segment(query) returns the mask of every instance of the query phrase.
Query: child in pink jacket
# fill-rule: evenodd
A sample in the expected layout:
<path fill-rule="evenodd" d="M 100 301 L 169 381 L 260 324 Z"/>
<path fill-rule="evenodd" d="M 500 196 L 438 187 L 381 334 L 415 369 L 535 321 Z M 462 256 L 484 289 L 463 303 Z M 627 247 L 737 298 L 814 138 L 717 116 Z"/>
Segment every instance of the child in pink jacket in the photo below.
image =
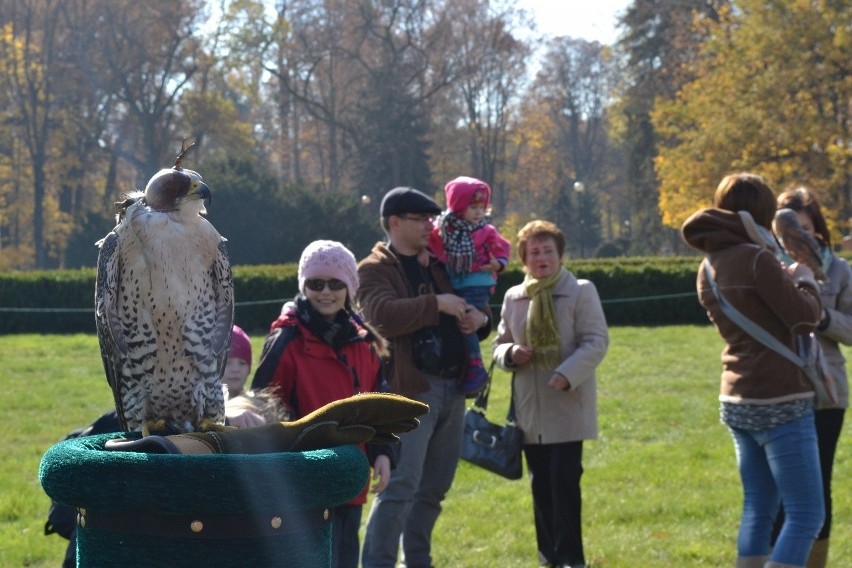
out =
<path fill-rule="evenodd" d="M 497 273 L 507 265 L 510 253 L 510 244 L 488 221 L 486 215 L 490 200 L 491 190 L 487 183 L 475 178 L 461 176 L 447 183 L 444 189 L 446 197 L 447 209 L 438 219 L 431 235 L 429 248 L 446 266 L 454 292 L 465 299 L 471 306 L 481 309 L 487 306 L 494 289 Z M 480 391 L 487 381 L 488 375 L 483 365 L 478 336 L 474 333 L 466 335 L 469 361 L 463 388 L 466 395 L 470 396 Z"/>

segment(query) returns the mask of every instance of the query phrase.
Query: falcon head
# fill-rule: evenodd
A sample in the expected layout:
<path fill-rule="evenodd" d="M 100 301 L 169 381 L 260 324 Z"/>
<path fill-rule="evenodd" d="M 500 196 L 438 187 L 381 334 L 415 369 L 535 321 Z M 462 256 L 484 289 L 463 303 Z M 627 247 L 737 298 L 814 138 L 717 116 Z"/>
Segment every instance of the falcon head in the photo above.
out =
<path fill-rule="evenodd" d="M 152 209 L 158 211 L 175 211 L 183 204 L 194 200 L 203 202 L 199 206 L 199 212 L 203 212 L 204 207 L 203 200 L 212 200 L 211 192 L 198 173 L 192 170 L 182 168 L 180 164 L 187 151 L 193 147 L 194 143 L 187 146 L 183 145 L 181 153 L 177 158 L 173 168 L 160 170 L 148 182 L 144 191 L 144 198 L 147 205 Z"/>

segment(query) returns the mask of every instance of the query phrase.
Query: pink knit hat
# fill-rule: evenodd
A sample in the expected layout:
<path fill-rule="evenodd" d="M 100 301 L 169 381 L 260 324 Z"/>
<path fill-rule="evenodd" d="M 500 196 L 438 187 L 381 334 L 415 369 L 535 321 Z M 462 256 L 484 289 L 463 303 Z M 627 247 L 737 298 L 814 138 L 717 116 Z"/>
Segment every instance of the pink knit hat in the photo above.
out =
<path fill-rule="evenodd" d="M 474 202 L 483 202 L 486 210 L 490 201 L 491 190 L 487 183 L 472 177 L 461 176 L 450 181 L 446 184 L 444 189 L 448 208 L 454 213 L 458 215 L 463 215 L 467 208 Z"/>
<path fill-rule="evenodd" d="M 354 301 L 356 291 L 359 285 L 359 281 L 355 257 L 345 246 L 338 242 L 327 240 L 318 240 L 309 244 L 304 250 L 299 261 L 298 274 L 298 281 L 299 289 L 304 295 L 305 291 L 305 279 L 324 276 L 338 279 L 346 284 L 350 301 Z"/>
<path fill-rule="evenodd" d="M 240 327 L 233 325 L 230 348 L 228 355 L 229 358 L 236 358 L 246 361 L 251 367 L 252 361 L 252 349 L 249 337 Z"/>

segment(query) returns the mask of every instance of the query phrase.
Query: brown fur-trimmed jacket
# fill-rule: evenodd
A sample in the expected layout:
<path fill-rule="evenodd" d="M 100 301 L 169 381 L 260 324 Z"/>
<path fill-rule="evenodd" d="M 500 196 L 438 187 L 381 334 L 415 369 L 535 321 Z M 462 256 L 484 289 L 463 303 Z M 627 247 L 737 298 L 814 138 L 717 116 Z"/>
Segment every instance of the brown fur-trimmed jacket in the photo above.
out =
<path fill-rule="evenodd" d="M 704 273 L 704 264 L 709 263 L 719 288 L 729 303 L 792 350 L 796 349 L 795 335 L 813 332 L 821 319 L 821 305 L 817 283 L 811 278 L 791 279 L 778 261 L 773 251 L 757 233 L 750 216 L 718 209 L 703 209 L 693 214 L 683 225 L 681 231 L 684 241 L 707 256 L 698 269 L 697 284 L 699 300 L 726 343 L 722 356 L 720 401 L 745 404 L 775 404 L 813 396 L 812 387 L 798 367 L 753 338 L 724 315 Z"/>

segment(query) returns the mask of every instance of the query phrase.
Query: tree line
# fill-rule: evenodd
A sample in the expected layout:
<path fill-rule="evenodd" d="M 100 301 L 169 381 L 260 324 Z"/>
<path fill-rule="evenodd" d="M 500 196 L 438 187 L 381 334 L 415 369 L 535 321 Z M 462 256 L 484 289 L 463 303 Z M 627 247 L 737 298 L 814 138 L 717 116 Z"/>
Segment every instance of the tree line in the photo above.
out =
<path fill-rule="evenodd" d="M 826 203 L 834 231 L 845 235 L 852 212 L 850 145 L 852 6 L 848 0 L 634 0 L 619 18 L 619 39 L 614 45 L 538 34 L 529 15 L 509 0 L 33 0 L 0 2 L 0 271 L 92 266 L 97 255 L 93 243 L 112 227 L 115 202 L 173 163 L 183 137 L 198 143 L 184 164 L 202 174 L 215 195 L 208 216 L 227 239 L 235 264 L 291 262 L 312 238 L 335 238 L 363 256 L 380 236 L 376 219 L 381 195 L 393 186 L 410 185 L 442 198 L 442 184 L 459 174 L 480 177 L 493 186 L 493 220 L 509 235 L 532 216 L 554 220 L 566 231 L 572 256 L 602 256 L 672 253 L 682 250 L 675 229 L 690 211 L 709 203 L 717 180 L 733 169 L 761 172 L 778 190 L 795 183 L 812 184 Z"/>

